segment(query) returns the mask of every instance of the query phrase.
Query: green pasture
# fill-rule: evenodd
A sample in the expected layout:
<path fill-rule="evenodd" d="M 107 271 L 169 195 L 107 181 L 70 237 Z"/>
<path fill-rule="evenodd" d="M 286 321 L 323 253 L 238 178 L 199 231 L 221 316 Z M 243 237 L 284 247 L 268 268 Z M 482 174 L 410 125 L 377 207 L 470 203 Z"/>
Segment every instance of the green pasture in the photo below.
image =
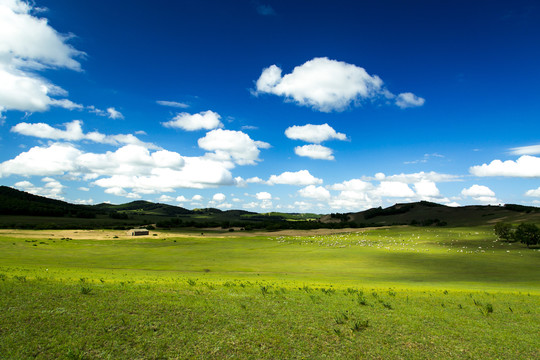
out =
<path fill-rule="evenodd" d="M 149 281 L 162 282 L 179 277 L 192 277 L 217 281 L 224 281 L 238 279 L 284 281 L 345 287 L 355 285 L 474 289 L 486 289 L 538 291 L 540 249 L 528 249 L 520 243 L 506 243 L 497 241 L 490 228 L 456 228 L 452 229 L 396 227 L 329 235 L 312 235 L 308 232 L 295 236 L 270 233 L 254 236 L 236 236 L 226 232 L 191 233 L 187 236 L 177 236 L 170 232 L 154 232 L 152 236 L 131 238 L 120 232 L 117 238 L 110 237 L 98 240 L 92 235 L 85 239 L 55 237 L 53 232 L 36 232 L 37 237 L 30 239 L 16 237 L 3 234 L 0 238 L 0 271 L 19 272 L 30 277 L 70 279 L 106 277 L 123 281 Z M 95 231 L 96 236 L 107 231 Z"/>
<path fill-rule="evenodd" d="M 438 228 L 392 227 L 331 234 L 308 232 L 238 234 L 218 231 L 199 233 L 152 232 L 148 237 L 127 237 L 124 232 L 100 231 L 87 232 L 15 231 L 0 234 L 0 359 L 188 359 L 261 358 L 276 359 L 530 359 L 539 358 L 540 322 L 540 248 L 528 249 L 520 243 L 503 243 L 496 239 L 491 228 Z"/>

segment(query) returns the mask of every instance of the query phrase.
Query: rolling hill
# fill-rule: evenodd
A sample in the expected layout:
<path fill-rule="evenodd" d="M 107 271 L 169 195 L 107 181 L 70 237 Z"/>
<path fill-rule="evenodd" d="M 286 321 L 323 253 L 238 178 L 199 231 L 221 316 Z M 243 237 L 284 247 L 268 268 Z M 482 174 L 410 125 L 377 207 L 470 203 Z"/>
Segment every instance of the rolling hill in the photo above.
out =
<path fill-rule="evenodd" d="M 509 222 L 529 222 L 540 223 L 540 208 L 519 205 L 507 204 L 502 206 L 479 205 L 456 207 L 451 207 L 425 201 L 412 203 L 396 204 L 387 208 L 373 208 L 362 212 L 341 214 L 333 214 L 322 216 L 320 221 L 325 222 L 351 221 L 359 224 L 390 225 L 400 224 L 428 226 L 432 225 L 447 226 L 465 226 L 493 224 L 500 221 Z"/>
<path fill-rule="evenodd" d="M 88 219 L 101 219 L 95 226 L 110 226 L 115 221 L 120 225 L 160 223 L 168 223 L 172 226 L 183 224 L 182 226 L 201 226 L 205 224 L 212 226 L 250 226 L 254 224 L 258 227 L 271 228 L 279 228 L 286 227 L 295 228 L 383 226 L 392 225 L 440 226 L 465 226 L 493 224 L 500 221 L 516 223 L 529 222 L 540 224 L 540 208 L 519 205 L 489 206 L 480 205 L 457 207 L 450 207 L 426 201 L 398 204 L 385 208 L 380 207 L 354 213 L 335 213 L 326 215 L 273 213 L 260 214 L 243 210 L 223 210 L 212 208 L 190 210 L 176 206 L 140 200 L 118 205 L 104 203 L 95 205 L 79 205 L 35 195 L 4 186 L 0 186 L 0 215 L 26 217 L 25 222 L 39 222 L 37 218 L 72 218 L 71 224 Z"/>

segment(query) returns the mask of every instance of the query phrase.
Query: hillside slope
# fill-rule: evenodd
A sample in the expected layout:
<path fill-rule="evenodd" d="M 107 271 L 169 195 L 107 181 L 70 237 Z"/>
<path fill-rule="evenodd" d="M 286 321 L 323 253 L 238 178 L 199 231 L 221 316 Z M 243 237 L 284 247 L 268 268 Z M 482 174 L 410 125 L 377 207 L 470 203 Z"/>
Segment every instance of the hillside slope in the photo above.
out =
<path fill-rule="evenodd" d="M 458 207 L 451 207 L 424 201 L 404 204 L 396 204 L 387 208 L 375 208 L 360 212 L 354 213 L 326 215 L 321 218 L 321 222 L 336 222 L 344 220 L 351 221 L 360 224 L 392 225 L 395 224 L 463 226 L 492 224 L 500 221 L 511 222 L 529 222 L 540 223 L 540 208 L 509 204 L 502 206 L 483 206 L 479 205 Z"/>

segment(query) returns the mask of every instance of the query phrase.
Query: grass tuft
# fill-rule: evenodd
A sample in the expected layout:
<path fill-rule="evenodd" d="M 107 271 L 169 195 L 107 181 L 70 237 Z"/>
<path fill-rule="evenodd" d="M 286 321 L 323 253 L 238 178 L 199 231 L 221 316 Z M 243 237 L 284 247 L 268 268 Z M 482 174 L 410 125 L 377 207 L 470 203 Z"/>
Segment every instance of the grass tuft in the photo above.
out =
<path fill-rule="evenodd" d="M 354 332 L 358 332 L 366 330 L 369 326 L 369 320 L 356 320 L 351 328 L 351 330 Z"/>
<path fill-rule="evenodd" d="M 81 294 L 87 295 L 91 293 L 93 289 L 88 286 L 81 286 L 80 291 Z"/>

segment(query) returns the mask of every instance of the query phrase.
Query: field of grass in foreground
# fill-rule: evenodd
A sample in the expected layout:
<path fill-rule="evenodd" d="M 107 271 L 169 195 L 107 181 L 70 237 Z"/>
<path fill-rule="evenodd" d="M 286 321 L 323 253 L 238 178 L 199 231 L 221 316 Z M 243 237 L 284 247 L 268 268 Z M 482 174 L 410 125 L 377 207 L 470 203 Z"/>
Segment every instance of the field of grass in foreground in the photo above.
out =
<path fill-rule="evenodd" d="M 257 236 L 232 236 L 228 234 L 190 234 L 163 233 L 143 238 L 127 238 L 120 232 L 5 232 L 0 234 L 0 350 L 1 358 L 79 359 L 108 358 L 217 358 L 409 358 L 414 359 L 467 358 L 531 359 L 540 357 L 538 343 L 540 330 L 539 251 L 516 244 L 500 244 L 489 229 L 475 228 L 438 229 L 430 228 L 392 228 L 342 234 L 310 235 L 261 234 Z"/>

